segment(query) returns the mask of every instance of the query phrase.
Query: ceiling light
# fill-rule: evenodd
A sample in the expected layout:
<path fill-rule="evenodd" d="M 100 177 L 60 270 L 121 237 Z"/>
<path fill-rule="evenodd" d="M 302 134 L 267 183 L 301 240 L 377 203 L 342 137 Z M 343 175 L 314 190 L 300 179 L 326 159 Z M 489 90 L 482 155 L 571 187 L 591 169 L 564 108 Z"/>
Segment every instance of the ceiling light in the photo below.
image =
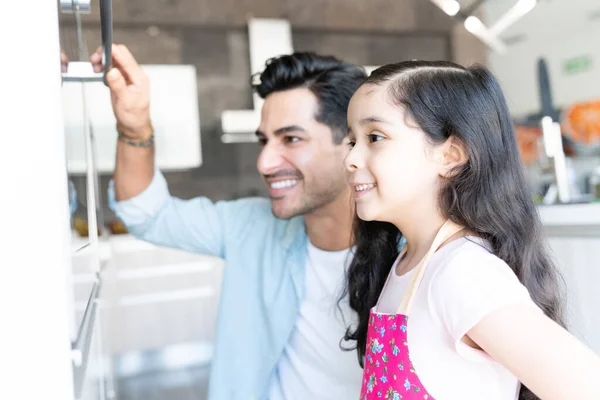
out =
<path fill-rule="evenodd" d="M 474 16 L 470 16 L 465 19 L 464 24 L 465 28 L 489 47 L 494 51 L 501 54 L 505 53 L 507 50 L 506 45 L 498 38 L 487 29 L 481 20 Z"/>
<path fill-rule="evenodd" d="M 432 2 L 438 6 L 440 8 L 447 14 L 450 16 L 454 16 L 457 15 L 461 8 L 459 3 L 455 0 L 432 0 Z"/>
<path fill-rule="evenodd" d="M 489 30 L 493 35 L 497 36 L 504 31 L 509 27 L 515 23 L 525 15 L 535 8 L 537 4 L 537 0 L 519 0 L 519 1 L 497 20 L 497 21 Z"/>

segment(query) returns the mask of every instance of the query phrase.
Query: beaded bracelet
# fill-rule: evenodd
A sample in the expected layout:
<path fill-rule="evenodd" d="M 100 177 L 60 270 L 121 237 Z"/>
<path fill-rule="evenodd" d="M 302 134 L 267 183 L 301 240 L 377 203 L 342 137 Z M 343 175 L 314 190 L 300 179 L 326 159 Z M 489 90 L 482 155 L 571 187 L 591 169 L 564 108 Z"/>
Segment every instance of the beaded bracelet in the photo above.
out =
<path fill-rule="evenodd" d="M 118 127 L 117 128 L 118 138 L 122 140 L 127 144 L 136 147 L 143 147 L 141 148 L 149 147 L 154 144 L 154 131 L 152 127 L 152 132 L 150 138 L 147 140 L 142 142 L 133 140 L 128 137 L 122 133 Z"/>

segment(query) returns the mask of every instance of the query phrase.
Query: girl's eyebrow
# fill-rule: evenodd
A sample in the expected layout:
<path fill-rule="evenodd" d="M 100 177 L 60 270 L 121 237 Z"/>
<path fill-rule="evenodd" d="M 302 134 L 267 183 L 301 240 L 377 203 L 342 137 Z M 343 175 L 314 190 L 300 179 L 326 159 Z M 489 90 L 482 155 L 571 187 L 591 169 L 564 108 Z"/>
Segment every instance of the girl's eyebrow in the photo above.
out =
<path fill-rule="evenodd" d="M 373 123 L 382 123 L 390 125 L 391 123 L 382 118 L 374 116 L 370 116 L 372 117 L 367 117 L 360 120 L 359 123 L 361 125 L 367 125 Z"/>

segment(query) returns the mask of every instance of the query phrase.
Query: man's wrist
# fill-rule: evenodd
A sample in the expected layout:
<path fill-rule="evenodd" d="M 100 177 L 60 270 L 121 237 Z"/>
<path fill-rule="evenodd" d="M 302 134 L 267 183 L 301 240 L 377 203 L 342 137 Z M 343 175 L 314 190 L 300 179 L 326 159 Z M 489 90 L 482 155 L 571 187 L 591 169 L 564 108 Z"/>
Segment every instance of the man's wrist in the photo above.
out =
<path fill-rule="evenodd" d="M 154 132 L 153 127 L 149 120 L 147 124 L 140 128 L 133 129 L 125 127 L 118 123 L 117 124 L 117 132 L 119 133 L 119 137 L 123 137 L 132 141 L 140 142 L 144 142 L 150 140 L 154 136 Z"/>
<path fill-rule="evenodd" d="M 153 128 L 150 123 L 146 129 L 134 133 L 130 130 L 128 131 L 121 128 L 119 124 L 117 124 L 118 139 L 131 146 L 145 148 L 152 146 L 154 143 L 154 133 Z"/>

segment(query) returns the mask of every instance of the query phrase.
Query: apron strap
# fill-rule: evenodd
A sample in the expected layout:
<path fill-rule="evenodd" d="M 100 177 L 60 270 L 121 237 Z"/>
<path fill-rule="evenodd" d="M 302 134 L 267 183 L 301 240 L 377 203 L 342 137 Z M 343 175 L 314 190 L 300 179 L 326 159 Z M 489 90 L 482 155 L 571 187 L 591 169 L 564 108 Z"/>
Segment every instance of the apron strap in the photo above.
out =
<path fill-rule="evenodd" d="M 442 226 L 436 235 L 430 248 L 423 258 L 415 268 L 410 284 L 397 310 L 397 314 L 409 315 L 414 297 L 422 279 L 428 263 L 431 257 L 445 241 L 465 228 L 448 219 Z"/>

